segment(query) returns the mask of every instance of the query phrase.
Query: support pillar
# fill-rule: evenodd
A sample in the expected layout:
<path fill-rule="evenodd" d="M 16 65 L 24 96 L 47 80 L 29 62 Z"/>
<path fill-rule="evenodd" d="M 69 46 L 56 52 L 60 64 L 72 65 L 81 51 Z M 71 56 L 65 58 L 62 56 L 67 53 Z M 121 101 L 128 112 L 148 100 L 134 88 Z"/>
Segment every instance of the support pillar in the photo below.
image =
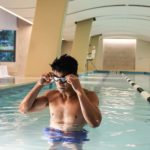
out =
<path fill-rule="evenodd" d="M 51 71 L 49 65 L 56 57 L 60 55 L 61 49 L 62 34 L 62 30 L 66 8 L 68 1 L 69 0 L 57 0 L 53 1 L 49 0 L 37 0 L 36 10 L 35 15 L 33 26 L 30 43 L 29 48 L 27 61 L 26 65 L 25 74 L 27 76 L 41 76 L 41 74 Z"/>
<path fill-rule="evenodd" d="M 95 18 L 92 18 L 78 22 L 76 22 L 76 29 L 75 36 L 73 44 L 73 47 L 71 51 L 71 55 L 76 58 L 79 64 L 79 66 L 78 71 L 80 72 L 84 72 L 85 70 L 86 59 L 88 51 L 89 46 L 90 34 L 91 29 L 93 20 L 95 20 Z"/>

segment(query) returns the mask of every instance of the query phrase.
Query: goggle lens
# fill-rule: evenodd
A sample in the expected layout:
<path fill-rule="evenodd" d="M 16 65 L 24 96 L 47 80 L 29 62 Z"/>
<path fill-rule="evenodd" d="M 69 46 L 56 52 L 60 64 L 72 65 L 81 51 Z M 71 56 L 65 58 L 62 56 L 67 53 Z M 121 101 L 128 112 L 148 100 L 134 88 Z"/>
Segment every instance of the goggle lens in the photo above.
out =
<path fill-rule="evenodd" d="M 66 78 L 64 77 L 56 77 L 54 76 L 53 78 L 55 82 L 62 81 L 60 82 L 65 83 L 66 82 Z"/>

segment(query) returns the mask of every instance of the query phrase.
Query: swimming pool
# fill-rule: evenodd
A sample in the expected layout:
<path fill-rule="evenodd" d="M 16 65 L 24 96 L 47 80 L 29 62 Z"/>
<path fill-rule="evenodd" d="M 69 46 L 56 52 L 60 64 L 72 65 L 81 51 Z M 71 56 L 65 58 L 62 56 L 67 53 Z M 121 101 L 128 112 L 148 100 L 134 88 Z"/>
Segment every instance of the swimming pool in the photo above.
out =
<path fill-rule="evenodd" d="M 85 128 L 89 131 L 89 135 L 90 141 L 85 143 L 83 147 L 84 150 L 129 150 L 135 149 L 136 150 L 150 150 L 150 136 L 149 132 L 150 128 L 150 104 L 136 91 L 122 78 L 120 74 L 108 73 L 90 73 L 90 74 L 81 75 L 80 79 L 83 86 L 87 88 L 96 92 L 100 100 L 100 108 L 103 114 L 103 118 L 101 126 L 97 128 L 91 128 L 87 126 Z M 34 84 L 29 84 L 31 85 L 18 87 L 12 89 L 2 90 L 0 92 L 0 149 L 11 150 L 9 149 L 18 150 L 47 150 L 49 147 L 46 140 L 44 138 L 42 132 L 43 128 L 47 127 L 49 123 L 49 114 L 48 109 L 40 112 L 33 113 L 29 115 L 23 115 L 18 112 L 18 105 L 22 99 L 31 88 Z M 136 80 L 136 83 L 140 85 L 147 91 L 150 89 L 150 76 L 142 75 L 135 75 L 131 74 L 133 75 L 128 75 L 132 80 Z M 46 86 L 41 92 L 48 89 Z M 145 79 L 147 80 L 145 85 Z"/>

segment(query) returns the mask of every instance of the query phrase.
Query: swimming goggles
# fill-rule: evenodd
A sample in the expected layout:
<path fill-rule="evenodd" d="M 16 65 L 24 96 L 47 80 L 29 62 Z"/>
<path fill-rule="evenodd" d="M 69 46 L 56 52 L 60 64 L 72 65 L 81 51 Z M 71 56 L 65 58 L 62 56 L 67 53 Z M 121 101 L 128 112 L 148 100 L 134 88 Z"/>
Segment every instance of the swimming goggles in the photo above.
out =
<path fill-rule="evenodd" d="M 65 83 L 67 81 L 65 77 L 58 77 L 54 76 L 53 79 L 55 82 L 62 81 L 60 82 Z"/>

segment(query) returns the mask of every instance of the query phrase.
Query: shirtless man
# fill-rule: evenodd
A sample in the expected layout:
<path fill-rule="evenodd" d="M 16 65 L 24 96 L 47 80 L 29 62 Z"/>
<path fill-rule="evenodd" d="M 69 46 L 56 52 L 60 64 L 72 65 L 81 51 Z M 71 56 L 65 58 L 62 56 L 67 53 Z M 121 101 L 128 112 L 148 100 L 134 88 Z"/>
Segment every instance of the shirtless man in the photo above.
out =
<path fill-rule="evenodd" d="M 73 132 L 81 133 L 77 131 L 83 131 L 83 125 L 87 124 L 92 127 L 97 127 L 100 125 L 102 117 L 99 109 L 98 108 L 99 101 L 98 98 L 94 92 L 82 88 L 82 87 L 78 78 L 77 73 L 78 64 L 76 60 L 72 57 L 68 55 L 62 55 L 58 60 L 57 57 L 51 65 L 52 72 L 46 74 L 42 76 L 40 80 L 37 82 L 33 88 L 22 101 L 19 108 L 20 112 L 25 113 L 39 111 L 49 106 L 50 114 L 50 127 L 48 130 L 49 134 L 49 138 L 54 140 L 50 140 L 53 141 L 61 142 L 57 139 L 53 137 L 55 133 L 57 138 L 57 131 L 62 134 L 61 136 L 65 135 L 69 136 Z M 44 85 L 50 84 L 55 81 L 57 89 L 50 90 L 46 91 L 43 95 L 38 97 L 38 94 Z M 83 142 L 82 140 L 78 140 L 78 144 Z M 73 149 L 82 149 L 77 147 Z M 51 135 L 52 132 L 52 137 Z M 77 140 L 72 140 L 75 141 Z"/>

